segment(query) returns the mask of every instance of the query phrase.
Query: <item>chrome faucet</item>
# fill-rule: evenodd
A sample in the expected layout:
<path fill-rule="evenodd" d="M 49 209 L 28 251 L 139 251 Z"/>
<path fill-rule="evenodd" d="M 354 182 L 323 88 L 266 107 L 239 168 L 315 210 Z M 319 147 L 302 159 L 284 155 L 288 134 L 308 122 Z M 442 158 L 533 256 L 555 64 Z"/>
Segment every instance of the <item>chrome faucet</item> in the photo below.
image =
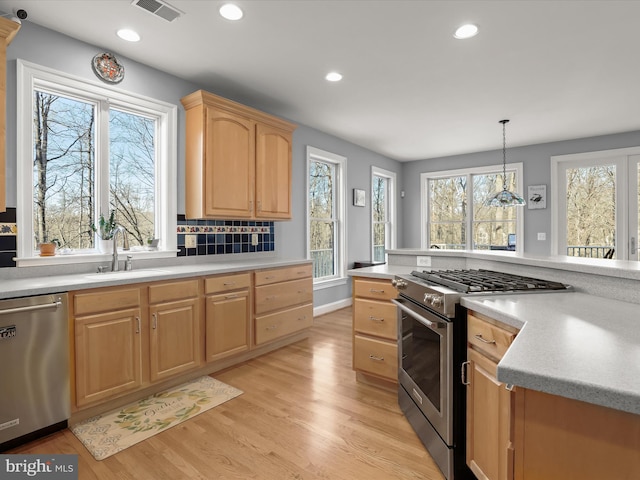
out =
<path fill-rule="evenodd" d="M 123 239 L 123 250 L 128 252 L 129 246 L 128 235 L 125 228 L 118 224 L 114 230 L 113 237 L 113 250 L 111 267 L 111 271 L 119 271 L 119 267 L 117 247 L 117 241 L 118 233 L 120 233 Z"/>

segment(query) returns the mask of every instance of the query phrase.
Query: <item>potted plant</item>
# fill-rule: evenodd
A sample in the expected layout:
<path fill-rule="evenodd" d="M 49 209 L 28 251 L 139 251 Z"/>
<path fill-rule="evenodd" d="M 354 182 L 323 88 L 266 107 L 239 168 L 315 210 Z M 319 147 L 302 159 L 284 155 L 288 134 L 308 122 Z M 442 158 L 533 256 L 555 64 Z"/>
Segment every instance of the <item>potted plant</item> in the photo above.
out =
<path fill-rule="evenodd" d="M 116 226 L 115 217 L 115 210 L 111 210 L 109 217 L 105 219 L 104 215 L 100 214 L 98 226 L 92 223 L 90 226 L 92 231 L 98 235 L 99 239 L 99 244 L 98 246 L 101 253 L 110 253 L 113 249 L 113 237 Z"/>
<path fill-rule="evenodd" d="M 60 246 L 60 243 L 58 239 L 52 239 L 51 241 L 47 241 L 46 236 L 44 241 L 38 244 L 38 247 L 40 252 L 40 256 L 54 256 L 56 252 L 56 248 Z"/>

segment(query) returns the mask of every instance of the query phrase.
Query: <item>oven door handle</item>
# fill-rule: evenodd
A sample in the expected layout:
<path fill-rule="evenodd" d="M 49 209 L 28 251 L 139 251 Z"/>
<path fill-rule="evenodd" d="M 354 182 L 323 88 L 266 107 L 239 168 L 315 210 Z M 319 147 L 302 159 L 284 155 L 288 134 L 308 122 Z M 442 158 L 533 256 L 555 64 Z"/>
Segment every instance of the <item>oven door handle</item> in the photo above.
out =
<path fill-rule="evenodd" d="M 401 310 L 410 315 L 421 323 L 430 328 L 435 330 L 439 326 L 434 322 L 417 313 L 413 310 L 403 305 L 400 301 L 395 299 L 391 299 L 392 303 L 398 306 Z"/>

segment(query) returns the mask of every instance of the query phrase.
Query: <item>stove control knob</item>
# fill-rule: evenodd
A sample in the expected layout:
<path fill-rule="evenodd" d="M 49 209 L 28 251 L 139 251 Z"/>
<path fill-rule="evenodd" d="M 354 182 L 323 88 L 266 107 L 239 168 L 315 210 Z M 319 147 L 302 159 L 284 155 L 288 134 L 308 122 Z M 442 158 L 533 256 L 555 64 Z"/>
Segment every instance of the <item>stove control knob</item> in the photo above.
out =
<path fill-rule="evenodd" d="M 392 286 L 398 289 L 398 290 L 403 289 L 405 289 L 407 286 L 407 282 L 401 279 L 393 279 L 391 282 Z"/>
<path fill-rule="evenodd" d="M 436 295 L 432 294 L 425 293 L 424 295 L 424 299 L 423 300 L 425 304 L 433 303 L 433 300 Z"/>
<path fill-rule="evenodd" d="M 442 304 L 443 296 L 433 295 L 433 299 L 432 297 L 431 302 L 432 306 L 436 307 L 440 307 Z"/>

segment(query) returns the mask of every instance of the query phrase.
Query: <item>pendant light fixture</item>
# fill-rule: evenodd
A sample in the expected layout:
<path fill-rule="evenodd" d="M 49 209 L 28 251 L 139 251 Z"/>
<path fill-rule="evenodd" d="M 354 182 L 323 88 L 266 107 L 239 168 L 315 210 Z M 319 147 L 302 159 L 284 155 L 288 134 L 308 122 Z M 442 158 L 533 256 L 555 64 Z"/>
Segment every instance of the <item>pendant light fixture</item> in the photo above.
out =
<path fill-rule="evenodd" d="M 485 206 L 500 207 L 522 206 L 526 204 L 525 200 L 518 194 L 507 189 L 506 168 L 506 130 L 505 125 L 510 121 L 507 119 L 499 121 L 502 125 L 503 129 L 503 189 L 485 201 Z"/>

